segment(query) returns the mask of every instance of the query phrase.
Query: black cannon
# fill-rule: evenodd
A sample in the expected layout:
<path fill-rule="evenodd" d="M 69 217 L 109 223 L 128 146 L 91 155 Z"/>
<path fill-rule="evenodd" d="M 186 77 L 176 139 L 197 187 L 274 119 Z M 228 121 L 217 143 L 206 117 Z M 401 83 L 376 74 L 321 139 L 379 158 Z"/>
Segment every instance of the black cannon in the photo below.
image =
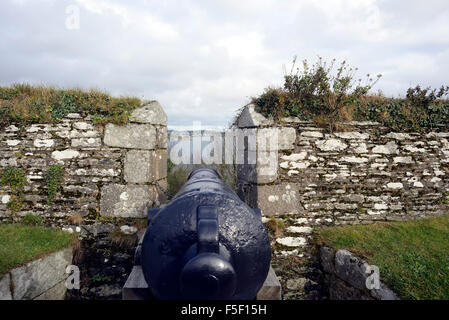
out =
<path fill-rule="evenodd" d="M 193 170 L 187 181 L 170 202 L 163 208 L 149 210 L 148 227 L 140 247 L 137 252 L 145 279 L 154 297 L 158 299 L 254 299 L 265 280 L 270 269 L 271 252 L 269 240 L 259 212 L 248 207 L 222 180 L 217 171 L 207 168 Z"/>

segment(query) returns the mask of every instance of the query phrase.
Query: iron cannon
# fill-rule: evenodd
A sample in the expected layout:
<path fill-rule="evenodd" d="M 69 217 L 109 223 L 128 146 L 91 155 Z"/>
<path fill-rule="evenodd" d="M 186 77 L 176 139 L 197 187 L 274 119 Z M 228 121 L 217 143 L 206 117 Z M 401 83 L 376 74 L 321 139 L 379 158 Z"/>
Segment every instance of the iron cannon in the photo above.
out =
<path fill-rule="evenodd" d="M 148 215 L 148 226 L 138 251 L 144 277 L 153 296 L 158 299 L 172 299 L 217 300 L 221 299 L 246 300 L 254 299 L 265 280 L 270 269 L 271 251 L 267 233 L 261 221 L 260 211 L 248 207 L 221 178 L 217 171 L 207 168 L 200 168 L 191 172 L 187 181 L 165 207 L 158 209 L 150 209 Z"/>

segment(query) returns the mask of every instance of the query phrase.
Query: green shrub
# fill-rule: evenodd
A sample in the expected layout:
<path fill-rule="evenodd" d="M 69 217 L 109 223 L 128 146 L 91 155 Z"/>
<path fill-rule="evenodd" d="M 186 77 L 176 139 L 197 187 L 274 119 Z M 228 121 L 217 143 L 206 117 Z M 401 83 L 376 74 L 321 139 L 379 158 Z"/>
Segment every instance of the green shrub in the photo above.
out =
<path fill-rule="evenodd" d="M 305 60 L 301 71 L 298 67 L 294 73 L 296 57 L 290 74 L 284 76 L 284 88 L 268 88 L 259 96 L 252 99 L 257 111 L 264 115 L 278 119 L 287 116 L 294 116 L 304 120 L 311 120 L 320 125 L 328 126 L 331 131 L 338 128 L 340 123 L 354 120 L 363 121 L 376 121 L 396 131 L 416 131 L 431 130 L 437 127 L 449 127 L 449 102 L 446 98 L 449 92 L 449 87 L 441 87 L 440 89 L 422 88 L 418 86 L 408 89 L 405 98 L 387 98 L 380 95 L 368 95 L 369 91 L 381 77 L 380 73 L 375 79 L 368 74 L 365 81 L 355 78 L 357 68 L 350 68 L 344 60 L 334 72 L 335 58 L 329 65 L 321 59 L 311 66 Z"/>
<path fill-rule="evenodd" d="M 17 212 L 22 208 L 24 199 L 24 188 L 26 184 L 26 180 L 25 173 L 22 169 L 18 168 L 9 167 L 5 167 L 0 174 L 0 186 L 9 186 L 11 190 L 12 194 L 10 199 L 7 205 L 8 209 L 10 209 L 13 214 Z"/>
<path fill-rule="evenodd" d="M 47 185 L 47 194 L 48 196 L 47 201 L 49 205 L 52 203 L 55 197 L 59 190 L 60 190 L 62 181 L 64 174 L 64 170 L 61 165 L 54 165 L 49 168 L 46 179 Z"/>
<path fill-rule="evenodd" d="M 41 226 L 44 224 L 43 221 L 42 217 L 31 214 L 28 214 L 22 218 L 22 224 L 30 226 Z"/>

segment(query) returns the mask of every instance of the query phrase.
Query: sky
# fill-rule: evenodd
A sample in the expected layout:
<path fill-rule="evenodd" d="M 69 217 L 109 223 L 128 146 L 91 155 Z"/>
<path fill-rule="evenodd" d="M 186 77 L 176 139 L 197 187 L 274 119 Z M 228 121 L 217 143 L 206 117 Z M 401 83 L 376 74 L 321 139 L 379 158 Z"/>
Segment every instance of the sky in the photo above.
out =
<path fill-rule="evenodd" d="M 320 55 L 326 62 L 334 58 L 359 69 L 358 74 L 362 79 L 367 73 L 384 75 L 372 91 L 380 90 L 388 96 L 403 96 L 407 88 L 416 85 L 437 87 L 449 84 L 449 0 L 352 0 L 178 0 L 174 1 L 148 0 L 0 0 L 0 85 L 26 82 L 32 84 L 101 89 L 115 96 L 130 95 L 149 100 L 158 100 L 166 111 L 170 128 L 191 127 L 194 121 L 200 121 L 203 127 L 222 127 L 228 125 L 238 110 L 269 86 L 282 86 L 285 72 L 289 73 L 294 55 L 314 63 Z"/>

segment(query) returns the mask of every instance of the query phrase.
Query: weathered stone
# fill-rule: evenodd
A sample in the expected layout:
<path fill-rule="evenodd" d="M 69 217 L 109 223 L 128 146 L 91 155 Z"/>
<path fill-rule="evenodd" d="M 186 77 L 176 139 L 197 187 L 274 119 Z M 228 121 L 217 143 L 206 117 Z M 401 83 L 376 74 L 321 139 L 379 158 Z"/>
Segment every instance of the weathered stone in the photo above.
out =
<path fill-rule="evenodd" d="M 152 159 L 150 171 L 152 180 L 157 181 L 163 179 L 167 177 L 167 150 L 158 150 L 153 152 L 152 151 L 152 155 L 153 159 Z"/>
<path fill-rule="evenodd" d="M 56 160 L 67 160 L 79 157 L 79 155 L 80 155 L 78 151 L 70 149 L 65 149 L 67 150 L 60 151 L 56 151 L 52 152 L 51 157 Z"/>
<path fill-rule="evenodd" d="M 167 128 L 168 127 L 165 126 L 157 128 L 157 144 L 158 148 L 165 149 L 167 149 L 168 145 L 168 137 Z"/>
<path fill-rule="evenodd" d="M 357 132 L 336 132 L 338 133 L 334 133 L 334 135 L 340 138 L 345 139 L 351 139 L 364 140 L 369 139 L 369 134 Z"/>
<path fill-rule="evenodd" d="M 75 122 L 73 125 L 75 129 L 82 130 L 93 130 L 94 128 L 94 127 L 91 123 L 83 122 Z"/>
<path fill-rule="evenodd" d="M 322 133 L 318 131 L 302 131 L 300 135 L 304 137 L 318 138 L 322 138 L 324 137 L 323 133 Z"/>
<path fill-rule="evenodd" d="M 370 292 L 372 297 L 379 300 L 400 300 L 396 294 L 390 289 L 387 287 L 381 282 L 380 284 L 380 288 L 378 289 L 372 289 Z"/>
<path fill-rule="evenodd" d="M 405 146 L 404 145 L 403 149 L 413 153 L 418 152 L 422 153 L 426 152 L 426 149 L 424 148 L 419 148 L 409 145 Z"/>
<path fill-rule="evenodd" d="M 151 151 L 141 150 L 129 150 L 126 154 L 124 164 L 124 178 L 126 182 L 131 183 L 148 183 L 153 181 L 153 175 L 150 168 L 153 163 L 153 156 Z"/>
<path fill-rule="evenodd" d="M 347 148 L 349 146 L 348 145 L 337 139 L 329 139 L 325 140 L 319 140 L 315 142 L 318 148 L 323 151 L 341 151 Z"/>
<path fill-rule="evenodd" d="M 398 148 L 395 142 L 391 141 L 384 145 L 377 146 L 372 149 L 373 154 L 374 153 L 385 154 L 394 154 L 398 153 Z"/>
<path fill-rule="evenodd" d="M 386 187 L 390 189 L 396 190 L 397 189 L 403 189 L 403 184 L 399 182 L 395 183 L 391 182 L 387 184 Z"/>
<path fill-rule="evenodd" d="M 258 202 L 257 200 L 258 207 L 262 209 L 264 215 L 270 216 L 273 215 L 280 215 L 292 213 L 298 213 L 300 209 L 299 196 L 298 189 L 298 185 L 294 184 L 289 184 L 285 185 L 263 185 L 258 187 Z"/>
<path fill-rule="evenodd" d="M 11 198 L 11 196 L 9 195 L 3 195 L 1 198 L 1 203 L 5 204 L 9 203 L 9 202 Z"/>
<path fill-rule="evenodd" d="M 121 232 L 127 235 L 131 235 L 136 234 L 138 230 L 137 229 L 136 227 L 128 226 L 129 225 L 125 225 L 120 227 Z"/>
<path fill-rule="evenodd" d="M 49 148 L 53 146 L 54 146 L 54 140 L 50 139 L 37 139 L 35 140 L 34 141 L 34 146 L 38 148 Z"/>
<path fill-rule="evenodd" d="M 14 290 L 13 295 L 14 300 L 33 299 L 45 292 L 67 278 L 66 267 L 72 263 L 72 248 L 56 252 L 44 258 L 33 261 L 24 266 L 14 269 L 10 272 Z"/>
<path fill-rule="evenodd" d="M 294 145 L 296 140 L 296 132 L 295 128 L 287 127 L 281 127 L 278 134 L 279 144 L 279 150 L 289 150 L 294 149 Z"/>
<path fill-rule="evenodd" d="M 360 145 L 359 143 L 355 149 L 354 147 L 354 152 L 357 153 L 368 153 L 367 145 L 364 143 L 360 143 Z"/>
<path fill-rule="evenodd" d="M 80 138 L 78 139 L 72 139 L 72 147 L 97 147 L 101 146 L 101 139 L 99 138 Z"/>
<path fill-rule="evenodd" d="M 313 229 L 311 227 L 303 226 L 291 226 L 286 229 L 287 232 L 296 233 L 302 233 L 307 234 L 311 233 Z"/>
<path fill-rule="evenodd" d="M 408 157 L 394 157 L 393 161 L 395 162 L 393 163 L 401 163 L 410 164 L 414 162 L 410 156 L 406 156 Z"/>
<path fill-rule="evenodd" d="M 167 117 L 164 111 L 159 102 L 155 101 L 148 101 L 141 107 L 133 111 L 130 118 L 131 122 L 146 123 L 156 125 L 162 125 L 167 126 Z"/>
<path fill-rule="evenodd" d="M 22 142 L 19 140 L 7 140 L 5 141 L 8 146 L 12 146 L 13 147 L 18 145 Z"/>
<path fill-rule="evenodd" d="M 406 133 L 389 132 L 385 137 L 397 140 L 412 140 L 413 138 L 413 137 Z"/>
<path fill-rule="evenodd" d="M 334 256 L 335 252 L 332 248 L 325 246 L 320 247 L 320 252 L 321 264 L 325 272 L 331 273 L 334 272 Z"/>
<path fill-rule="evenodd" d="M 304 160 L 306 158 L 307 154 L 307 152 L 303 151 L 305 152 L 297 153 L 293 153 L 289 155 L 287 155 L 281 156 L 281 159 L 284 160 L 289 161 L 293 161 Z"/>
<path fill-rule="evenodd" d="M 355 257 L 347 250 L 338 250 L 335 255 L 335 272 L 338 277 L 358 289 L 362 290 L 366 289 L 366 279 L 370 276 L 370 272 L 368 272 L 370 269 L 368 264 L 360 261 Z"/>
<path fill-rule="evenodd" d="M 10 275 L 9 273 L 5 275 L 0 280 L 0 300 L 12 300 L 11 287 L 10 279 Z"/>
<path fill-rule="evenodd" d="M 153 190 L 151 186 L 123 185 L 112 184 L 103 186 L 101 191 L 100 214 L 104 216 L 123 217 L 146 217 L 148 208 L 153 204 L 154 198 Z"/>
<path fill-rule="evenodd" d="M 343 157 L 338 161 L 353 163 L 364 163 L 370 161 L 366 158 L 364 158 L 352 156 L 350 157 Z"/>
<path fill-rule="evenodd" d="M 269 125 L 273 123 L 273 119 L 268 119 L 261 114 L 255 111 L 255 105 L 251 104 L 250 104 L 246 106 L 245 106 L 238 117 L 236 121 L 237 126 L 240 128 L 246 128 L 257 127 L 263 125 Z"/>
<path fill-rule="evenodd" d="M 291 247 L 300 247 L 305 245 L 307 241 L 306 240 L 305 238 L 301 237 L 285 237 L 281 238 L 277 238 L 276 241 L 276 242 L 284 246 Z"/>
<path fill-rule="evenodd" d="M 294 161 L 290 162 L 290 167 L 294 169 L 305 169 L 309 167 L 310 166 L 310 162 L 306 161 L 300 162 L 292 162 Z"/>
<path fill-rule="evenodd" d="M 109 146 L 114 147 L 128 148 L 135 149 L 141 149 L 150 150 L 156 148 L 156 130 L 153 126 L 144 124 L 129 124 L 125 126 L 118 126 L 114 124 L 107 124 L 105 130 L 104 139 L 104 143 Z"/>
<path fill-rule="evenodd" d="M 362 291 L 351 286 L 336 277 L 331 277 L 329 289 L 329 296 L 331 300 L 369 300 L 370 298 L 365 295 Z"/>

